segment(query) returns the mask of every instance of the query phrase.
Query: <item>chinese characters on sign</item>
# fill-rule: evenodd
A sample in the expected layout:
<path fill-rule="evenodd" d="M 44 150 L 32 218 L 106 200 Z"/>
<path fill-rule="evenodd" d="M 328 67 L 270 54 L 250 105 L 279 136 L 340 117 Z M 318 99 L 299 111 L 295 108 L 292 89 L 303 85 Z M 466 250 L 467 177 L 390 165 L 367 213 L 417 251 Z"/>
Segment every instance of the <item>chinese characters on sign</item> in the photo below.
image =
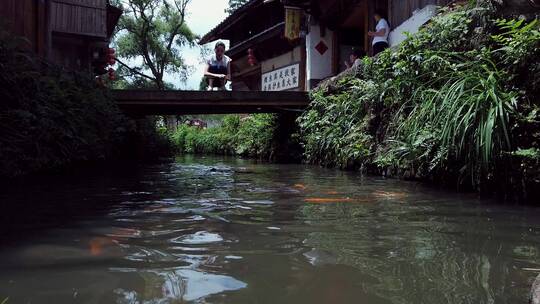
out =
<path fill-rule="evenodd" d="M 262 74 L 262 91 L 282 91 L 297 88 L 299 87 L 299 82 L 300 78 L 299 67 L 301 66 L 297 63 L 269 72 Z"/>

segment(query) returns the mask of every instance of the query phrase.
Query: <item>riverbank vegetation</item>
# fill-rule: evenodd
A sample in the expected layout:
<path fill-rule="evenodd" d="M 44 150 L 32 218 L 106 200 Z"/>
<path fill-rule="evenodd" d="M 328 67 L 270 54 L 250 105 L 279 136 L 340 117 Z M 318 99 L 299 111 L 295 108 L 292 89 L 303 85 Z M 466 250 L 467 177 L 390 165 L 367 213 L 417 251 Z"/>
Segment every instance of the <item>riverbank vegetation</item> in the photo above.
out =
<path fill-rule="evenodd" d="M 275 151 L 275 147 L 273 143 L 274 135 L 277 125 L 277 119 L 276 115 L 270 114 L 254 114 L 243 118 L 239 115 L 226 115 L 223 119 L 220 125 L 203 129 L 198 127 L 183 125 L 179 126 L 174 132 L 170 133 L 170 138 L 179 153 L 184 153 L 218 154 L 227 155 L 247 156 L 264 159 L 269 159 Z"/>
<path fill-rule="evenodd" d="M 112 158 L 119 152 L 118 147 L 124 143 L 128 133 L 133 130 L 133 124 L 121 114 L 105 89 L 99 87 L 91 76 L 86 74 L 70 72 L 46 62 L 20 47 L 24 41 L 11 35 L 4 31 L 0 31 L 0 123 L 0 177 L 20 176 L 46 170 L 61 168 L 81 162 L 96 161 Z"/>
<path fill-rule="evenodd" d="M 540 135 L 540 27 L 537 19 L 502 19 L 497 8 L 488 1 L 444 10 L 419 32 L 394 49 L 385 51 L 376 58 L 365 58 L 355 75 L 340 77 L 324 84 L 311 94 L 313 104 L 298 120 L 306 158 L 311 163 L 353 169 L 361 169 L 373 173 L 432 181 L 480 191 L 496 190 L 506 194 L 512 193 L 530 199 L 540 183 Z"/>
<path fill-rule="evenodd" d="M 122 114 L 111 97 L 108 89 L 98 84 L 90 73 L 75 72 L 60 67 L 45 61 L 26 49 L 24 40 L 0 30 L 0 111 L 0 178 L 10 178 L 51 171 L 71 169 L 107 161 L 152 159 L 172 153 L 172 147 L 167 137 L 157 131 L 154 118 L 132 120 Z"/>

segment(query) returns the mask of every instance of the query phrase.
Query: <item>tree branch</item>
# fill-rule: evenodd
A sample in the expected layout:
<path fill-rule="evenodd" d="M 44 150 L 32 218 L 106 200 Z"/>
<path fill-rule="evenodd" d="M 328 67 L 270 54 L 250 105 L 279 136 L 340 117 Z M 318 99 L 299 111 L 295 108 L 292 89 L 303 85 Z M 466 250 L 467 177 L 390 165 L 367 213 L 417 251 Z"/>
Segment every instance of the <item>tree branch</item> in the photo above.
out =
<path fill-rule="evenodd" d="M 141 72 L 129 66 L 125 63 L 119 59 L 117 58 L 116 57 L 116 61 L 121 65 L 125 67 L 132 73 L 143 77 L 153 81 L 156 81 L 156 79 Z"/>
<path fill-rule="evenodd" d="M 174 3 L 179 13 L 181 18 L 179 23 L 170 34 L 166 48 L 167 52 L 163 57 L 159 65 L 159 69 L 161 73 L 165 73 L 164 72 L 165 65 L 168 59 L 168 52 L 170 52 L 173 43 L 175 38 L 178 34 L 185 22 L 185 13 L 187 6 L 191 0 L 182 0 L 180 5 L 177 0 L 175 0 Z"/>

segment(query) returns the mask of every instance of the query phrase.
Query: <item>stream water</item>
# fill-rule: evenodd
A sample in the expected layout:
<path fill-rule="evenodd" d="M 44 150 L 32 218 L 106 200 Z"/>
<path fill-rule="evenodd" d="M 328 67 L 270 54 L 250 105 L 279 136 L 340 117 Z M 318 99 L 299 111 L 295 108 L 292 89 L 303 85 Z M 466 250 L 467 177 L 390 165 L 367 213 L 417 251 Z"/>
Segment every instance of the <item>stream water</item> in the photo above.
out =
<path fill-rule="evenodd" d="M 496 204 L 476 199 L 474 195 L 456 194 L 412 183 L 308 166 L 268 164 L 238 159 L 184 156 L 172 161 L 105 173 L 65 178 L 53 178 L 21 185 L 5 187 L 0 194 L 1 211 L 0 252 L 0 303 L 7 297 L 7 303 L 350 303 L 381 304 L 386 303 L 435 304 L 526 303 L 531 282 L 540 271 L 540 209 Z"/>

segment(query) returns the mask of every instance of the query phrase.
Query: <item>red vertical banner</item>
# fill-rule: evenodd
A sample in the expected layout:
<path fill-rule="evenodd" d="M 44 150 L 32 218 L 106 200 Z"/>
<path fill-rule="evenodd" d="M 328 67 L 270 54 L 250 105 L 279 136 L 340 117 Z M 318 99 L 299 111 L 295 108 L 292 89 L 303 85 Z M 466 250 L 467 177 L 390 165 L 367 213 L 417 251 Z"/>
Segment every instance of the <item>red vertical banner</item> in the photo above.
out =
<path fill-rule="evenodd" d="M 290 40 L 294 40 L 300 38 L 301 19 L 302 9 L 294 7 L 285 7 L 285 38 Z"/>

